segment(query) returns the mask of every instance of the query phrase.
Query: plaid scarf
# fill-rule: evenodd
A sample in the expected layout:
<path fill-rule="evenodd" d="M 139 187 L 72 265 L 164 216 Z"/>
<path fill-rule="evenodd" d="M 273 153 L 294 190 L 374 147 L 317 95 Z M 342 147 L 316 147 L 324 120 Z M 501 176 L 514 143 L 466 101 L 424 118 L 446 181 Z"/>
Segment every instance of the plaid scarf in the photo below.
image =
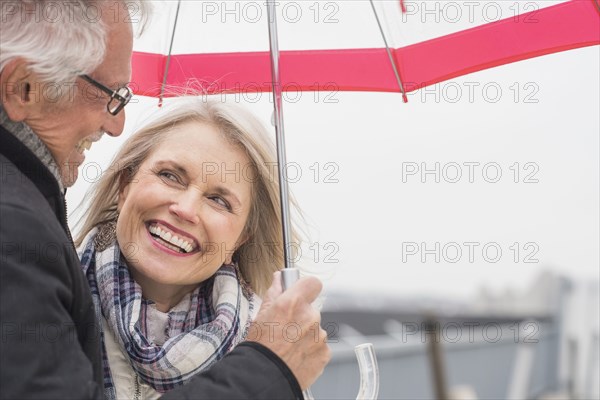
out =
<path fill-rule="evenodd" d="M 101 251 L 96 251 L 94 241 L 98 229 L 94 229 L 87 236 L 79 250 L 82 267 L 89 283 L 99 323 L 102 327 L 102 318 L 106 319 L 111 332 L 101 332 L 105 392 L 108 399 L 115 399 L 116 395 L 104 344 L 104 334 L 114 334 L 123 353 L 127 355 L 134 370 L 142 380 L 159 392 L 163 393 L 185 383 L 195 374 L 211 366 L 245 338 L 253 315 L 258 308 L 260 301 L 243 279 L 236 264 L 224 265 L 208 280 L 202 283 L 191 294 L 189 311 L 182 311 L 175 307 L 169 314 L 169 323 L 166 342 L 161 346 L 153 344 L 147 337 L 145 316 L 149 302 L 143 299 L 141 288 L 132 278 L 116 241 Z"/>

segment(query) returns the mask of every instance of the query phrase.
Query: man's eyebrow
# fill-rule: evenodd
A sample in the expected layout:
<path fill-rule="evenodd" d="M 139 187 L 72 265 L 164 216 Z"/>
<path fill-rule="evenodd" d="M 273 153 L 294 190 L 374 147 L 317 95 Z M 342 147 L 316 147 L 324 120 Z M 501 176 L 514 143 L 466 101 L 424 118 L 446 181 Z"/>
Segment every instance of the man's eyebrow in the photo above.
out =
<path fill-rule="evenodd" d="M 115 81 L 111 82 L 108 80 L 104 81 L 101 77 L 97 77 L 92 73 L 93 74 L 88 74 L 89 77 L 95 80 L 99 83 L 103 85 L 112 90 L 116 90 L 125 87 L 129 87 L 129 85 L 134 81 Z"/>
<path fill-rule="evenodd" d="M 132 81 L 127 81 L 129 82 L 116 82 L 115 85 L 115 90 L 118 89 L 125 87 L 130 87 Z"/>

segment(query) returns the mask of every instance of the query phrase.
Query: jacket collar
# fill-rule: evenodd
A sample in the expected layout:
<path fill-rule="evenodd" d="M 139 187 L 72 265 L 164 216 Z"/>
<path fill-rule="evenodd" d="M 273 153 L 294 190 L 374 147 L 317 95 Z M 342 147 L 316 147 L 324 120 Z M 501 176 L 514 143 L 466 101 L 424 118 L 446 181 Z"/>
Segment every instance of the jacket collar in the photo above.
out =
<path fill-rule="evenodd" d="M 50 171 L 34 153 L 18 139 L 0 124 L 0 153 L 16 166 L 18 170 L 28 178 L 37 188 L 46 199 L 53 210 L 57 218 L 67 233 L 71 234 L 67 224 L 65 200 L 55 176 Z"/>
<path fill-rule="evenodd" d="M 32 130 L 28 125 L 22 122 L 17 122 L 10 120 L 8 116 L 0 105 L 0 125 L 14 136 L 30 150 L 50 171 L 57 181 L 61 192 L 64 189 L 62 183 L 59 168 L 50 151 L 43 141 Z"/>

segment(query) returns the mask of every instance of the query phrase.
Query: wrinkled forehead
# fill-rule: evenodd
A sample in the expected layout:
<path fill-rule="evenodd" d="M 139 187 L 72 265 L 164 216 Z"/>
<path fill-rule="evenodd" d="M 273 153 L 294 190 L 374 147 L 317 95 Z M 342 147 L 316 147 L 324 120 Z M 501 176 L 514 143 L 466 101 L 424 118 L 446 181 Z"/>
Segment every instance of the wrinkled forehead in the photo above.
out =
<path fill-rule="evenodd" d="M 152 148 L 149 157 L 158 154 L 175 154 L 190 160 L 207 159 L 231 160 L 249 162 L 250 158 L 244 146 L 221 129 L 217 125 L 192 119 L 171 122 L 165 122 L 151 128 L 147 139 Z"/>
<path fill-rule="evenodd" d="M 123 12 L 124 3 L 112 1 L 100 1 L 101 7 L 99 12 L 102 16 L 101 23 L 105 24 L 106 36 L 106 48 L 103 62 L 90 74 L 96 79 L 109 86 L 114 88 L 124 86 L 130 83 L 131 75 L 131 59 L 133 48 L 133 32 L 130 20 Z M 122 12 L 115 11 L 116 8 Z"/>

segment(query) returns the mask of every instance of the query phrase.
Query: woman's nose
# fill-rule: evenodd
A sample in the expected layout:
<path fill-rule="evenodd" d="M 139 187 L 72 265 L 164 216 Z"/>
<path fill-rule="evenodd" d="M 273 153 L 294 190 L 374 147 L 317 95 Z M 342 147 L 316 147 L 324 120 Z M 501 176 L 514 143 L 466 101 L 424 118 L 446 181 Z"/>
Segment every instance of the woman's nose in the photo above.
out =
<path fill-rule="evenodd" d="M 193 190 L 188 190 L 183 193 L 181 193 L 169 207 L 169 211 L 174 214 L 180 219 L 193 224 L 197 224 L 201 221 L 199 215 L 201 204 L 201 194 L 197 193 Z"/>

